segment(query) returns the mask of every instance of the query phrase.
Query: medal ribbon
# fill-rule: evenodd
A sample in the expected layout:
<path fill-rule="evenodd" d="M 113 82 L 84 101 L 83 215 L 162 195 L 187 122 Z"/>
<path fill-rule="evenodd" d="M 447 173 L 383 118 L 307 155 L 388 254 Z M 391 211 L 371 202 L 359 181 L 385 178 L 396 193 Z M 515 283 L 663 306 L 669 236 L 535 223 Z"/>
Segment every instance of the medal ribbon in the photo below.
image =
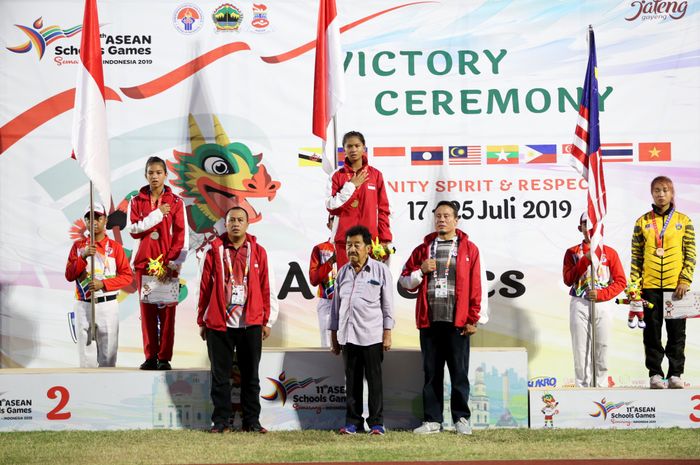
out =
<path fill-rule="evenodd" d="M 662 248 L 663 244 L 663 237 L 667 228 L 670 223 L 671 218 L 675 210 L 675 206 L 671 208 L 671 209 L 662 227 L 661 232 L 659 232 L 655 219 L 656 219 L 656 215 L 652 209 L 651 214 L 652 224 L 655 232 L 656 242 L 657 248 Z"/>

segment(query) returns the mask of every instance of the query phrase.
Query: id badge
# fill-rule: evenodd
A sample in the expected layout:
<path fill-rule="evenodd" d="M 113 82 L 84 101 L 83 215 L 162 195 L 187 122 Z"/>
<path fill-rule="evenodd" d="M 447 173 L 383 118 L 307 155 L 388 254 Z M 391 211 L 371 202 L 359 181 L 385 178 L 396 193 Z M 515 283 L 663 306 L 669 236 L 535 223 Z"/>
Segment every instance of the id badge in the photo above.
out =
<path fill-rule="evenodd" d="M 245 304 L 246 300 L 246 290 L 244 285 L 235 285 L 232 289 L 231 300 L 231 304 L 241 306 Z"/>
<path fill-rule="evenodd" d="M 447 280 L 446 278 L 438 278 L 435 282 L 435 297 L 438 298 L 448 298 Z"/>

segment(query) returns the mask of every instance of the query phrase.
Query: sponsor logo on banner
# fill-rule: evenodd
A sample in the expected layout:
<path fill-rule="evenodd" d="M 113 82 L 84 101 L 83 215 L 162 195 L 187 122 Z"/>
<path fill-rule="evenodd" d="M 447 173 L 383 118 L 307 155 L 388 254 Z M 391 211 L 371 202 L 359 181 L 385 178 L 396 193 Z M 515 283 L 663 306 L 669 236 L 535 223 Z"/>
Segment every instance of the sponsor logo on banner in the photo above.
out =
<path fill-rule="evenodd" d="M 557 387 L 557 377 L 541 376 L 537 377 L 528 380 L 528 388 L 536 388 L 553 387 Z"/>
<path fill-rule="evenodd" d="M 288 377 L 285 370 L 276 378 L 267 377 L 274 389 L 268 394 L 260 396 L 264 399 L 271 402 L 279 400 L 284 406 L 289 399 L 293 403 L 292 407 L 296 410 L 314 410 L 319 414 L 322 410 L 333 409 L 345 409 L 346 398 L 344 385 L 328 384 L 323 383 L 329 376 L 325 376 L 317 378 L 309 377 L 301 379 L 294 377 Z"/>
<path fill-rule="evenodd" d="M 481 154 L 482 156 L 481 146 L 475 145 L 471 145 L 469 146 L 450 146 L 448 153 L 449 153 L 448 162 L 451 165 L 481 165 Z"/>
<path fill-rule="evenodd" d="M 231 3 L 224 3 L 215 9 L 212 16 L 217 31 L 238 31 L 243 19 L 243 15 L 240 9 Z"/>
<path fill-rule="evenodd" d="M 623 425 L 628 427 L 634 425 L 653 426 L 657 423 L 656 414 L 656 405 L 634 405 L 635 401 L 619 401 L 621 402 L 608 401 L 605 397 L 599 402 L 594 401 L 595 411 L 589 414 L 591 417 L 600 418 L 605 422 L 609 419 L 610 423 Z"/>
<path fill-rule="evenodd" d="M 82 23 L 67 29 L 62 29 L 59 25 L 44 26 L 43 18 L 39 17 L 33 22 L 32 26 L 16 25 L 26 36 L 28 40 L 21 44 L 7 48 L 9 51 L 20 54 L 27 53 L 33 49 L 37 54 L 41 61 L 46 51 L 47 46 L 61 39 L 69 38 L 78 34 L 82 29 Z"/>
<path fill-rule="evenodd" d="M 688 1 L 681 1 L 673 0 L 669 1 L 651 0 L 632 0 L 630 4 L 631 15 L 624 18 L 628 21 L 633 21 L 638 19 L 642 21 L 651 20 L 665 20 L 669 18 L 673 20 L 678 20 L 684 17 L 686 13 L 688 5 Z"/>
<path fill-rule="evenodd" d="M 518 145 L 490 145 L 486 147 L 487 155 L 487 164 L 519 164 L 519 149 Z"/>
<path fill-rule="evenodd" d="M 178 31 L 184 34 L 192 34 L 199 31 L 203 24 L 203 13 L 195 4 L 183 4 L 176 9 L 173 16 L 173 24 Z"/>
<path fill-rule="evenodd" d="M 252 31 L 260 33 L 268 32 L 270 23 L 268 16 L 268 6 L 265 4 L 257 4 L 253 3 L 253 17 L 250 24 Z"/>
<path fill-rule="evenodd" d="M 557 153 L 555 144 L 541 144 L 537 145 L 524 145 L 520 154 L 522 163 L 546 163 L 553 164 L 557 162 Z"/>
<path fill-rule="evenodd" d="M 411 147 L 411 165 L 443 165 L 443 148 L 438 146 L 420 146 L 418 147 Z"/>
<path fill-rule="evenodd" d="M 654 142 L 652 143 L 639 143 L 639 161 L 642 162 L 667 161 L 671 161 L 671 142 Z"/>

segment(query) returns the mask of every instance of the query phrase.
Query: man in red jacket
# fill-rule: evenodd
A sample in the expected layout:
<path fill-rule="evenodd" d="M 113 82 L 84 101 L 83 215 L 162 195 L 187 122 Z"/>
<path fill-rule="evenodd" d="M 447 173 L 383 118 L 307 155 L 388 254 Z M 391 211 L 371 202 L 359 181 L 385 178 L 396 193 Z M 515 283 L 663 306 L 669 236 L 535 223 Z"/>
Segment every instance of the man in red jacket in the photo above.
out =
<path fill-rule="evenodd" d="M 136 241 L 132 263 L 137 276 L 140 291 L 142 286 L 142 277 L 147 274 L 149 259 L 154 260 L 160 257 L 167 272 L 164 277 L 177 277 L 188 252 L 188 229 L 183 201 L 166 186 L 167 169 L 164 161 L 158 157 L 150 157 L 146 163 L 145 176 L 149 184 L 141 188 L 138 194 L 131 199 L 127 215 L 130 223 L 129 232 Z M 140 302 L 141 320 L 145 362 L 139 367 L 144 370 L 169 370 L 173 352 L 176 302 L 158 305 Z"/>
<path fill-rule="evenodd" d="M 248 218 L 246 211 L 240 207 L 233 207 L 226 214 L 226 232 L 205 248 L 197 315 L 201 338 L 206 341 L 211 365 L 211 395 L 213 406 L 211 433 L 222 433 L 228 430 L 228 423 L 232 413 L 230 375 L 235 350 L 240 373 L 242 417 L 243 430 L 263 433 L 267 431 L 260 425 L 260 385 L 258 371 L 263 340 L 269 336 L 278 313 L 276 298 L 271 290 L 266 250 L 257 243 L 255 236 L 247 234 Z"/>
<path fill-rule="evenodd" d="M 364 135 L 356 131 L 352 131 L 345 134 L 343 138 L 343 145 L 346 156 L 344 166 L 335 171 L 330 177 L 327 190 L 326 207 L 330 214 L 336 216 L 337 226 L 334 241 L 336 248 L 338 270 L 349 261 L 345 251 L 346 231 L 351 227 L 358 225 L 365 226 L 370 232 L 372 239 L 378 238 L 381 243 L 386 245 L 392 241 L 389 219 L 390 211 L 382 174 L 379 170 L 368 165 Z"/>
<path fill-rule="evenodd" d="M 458 211 L 450 201 L 442 201 L 437 204 L 434 214 L 436 231 L 426 236 L 422 244 L 415 248 L 402 270 L 399 284 L 407 290 L 418 290 L 416 305 L 416 320 L 419 331 L 424 373 L 423 403 L 424 423 L 413 431 L 419 435 L 441 432 L 443 419 L 443 388 L 444 366 L 447 362 L 451 380 L 451 411 L 456 432 L 460 434 L 471 434 L 468 373 L 470 345 L 470 336 L 476 332 L 481 310 L 482 290 L 479 250 L 469 239 L 467 234 L 457 228 Z"/>
<path fill-rule="evenodd" d="M 565 253 L 563 265 L 563 279 L 565 284 L 570 287 L 570 324 L 575 370 L 575 386 L 580 387 L 593 386 L 593 374 L 591 352 L 592 331 L 595 330 L 595 361 L 596 368 L 595 373 L 598 387 L 608 387 L 607 360 L 610 320 L 614 311 L 611 300 L 626 288 L 626 277 L 617 253 L 613 248 L 605 246 L 596 275 L 595 285 L 591 286 L 591 268 L 590 241 L 585 214 L 581 216 L 578 228 L 583 235 L 583 242 L 569 248 Z M 595 329 L 592 328 L 590 311 L 591 302 L 595 302 Z"/>
<path fill-rule="evenodd" d="M 121 245 L 105 235 L 107 213 L 103 205 L 97 204 L 94 207 L 94 245 L 90 245 L 90 238 L 84 238 L 75 242 L 70 250 L 66 266 L 65 276 L 68 281 L 75 282 L 76 300 L 76 331 L 78 338 L 78 346 L 80 367 L 95 367 L 94 350 L 88 349 L 91 343 L 88 339 L 89 327 L 92 319 L 91 302 L 91 292 L 95 293 L 96 362 L 98 367 L 115 367 L 118 347 L 119 320 L 117 296 L 120 289 L 130 284 L 133 278 L 128 260 Z M 89 256 L 95 261 L 95 277 L 90 276 Z M 85 213 L 85 222 L 89 222 L 90 208 Z"/>

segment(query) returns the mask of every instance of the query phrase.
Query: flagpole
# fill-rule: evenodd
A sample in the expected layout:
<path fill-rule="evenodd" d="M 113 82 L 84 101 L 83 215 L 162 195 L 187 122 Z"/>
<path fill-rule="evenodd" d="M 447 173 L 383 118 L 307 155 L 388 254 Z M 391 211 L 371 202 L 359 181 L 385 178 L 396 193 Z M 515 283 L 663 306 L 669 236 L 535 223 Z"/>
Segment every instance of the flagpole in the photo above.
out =
<path fill-rule="evenodd" d="M 332 119 L 333 127 L 333 161 L 334 159 L 333 172 L 338 166 L 338 143 L 337 120 L 337 116 L 333 115 Z"/>
<path fill-rule="evenodd" d="M 596 313 L 595 300 L 590 300 L 589 303 L 590 308 L 591 344 L 591 349 L 592 387 L 597 387 L 596 364 Z M 595 290 L 595 284 L 596 276 L 592 260 L 590 267 L 591 279 L 590 286 L 591 290 Z M 590 253 L 596 253 L 593 251 L 589 248 Z"/>
<path fill-rule="evenodd" d="M 91 314 L 91 319 L 89 325 L 88 337 L 86 345 L 90 345 L 93 340 L 96 340 L 95 309 L 95 291 L 93 288 L 90 292 Z M 93 183 L 91 180 L 89 184 L 90 188 L 90 206 L 89 223 L 90 247 L 95 246 L 94 233 L 94 204 Z M 94 282 L 95 270 L 95 258 L 94 254 L 90 256 L 90 282 Z"/>

